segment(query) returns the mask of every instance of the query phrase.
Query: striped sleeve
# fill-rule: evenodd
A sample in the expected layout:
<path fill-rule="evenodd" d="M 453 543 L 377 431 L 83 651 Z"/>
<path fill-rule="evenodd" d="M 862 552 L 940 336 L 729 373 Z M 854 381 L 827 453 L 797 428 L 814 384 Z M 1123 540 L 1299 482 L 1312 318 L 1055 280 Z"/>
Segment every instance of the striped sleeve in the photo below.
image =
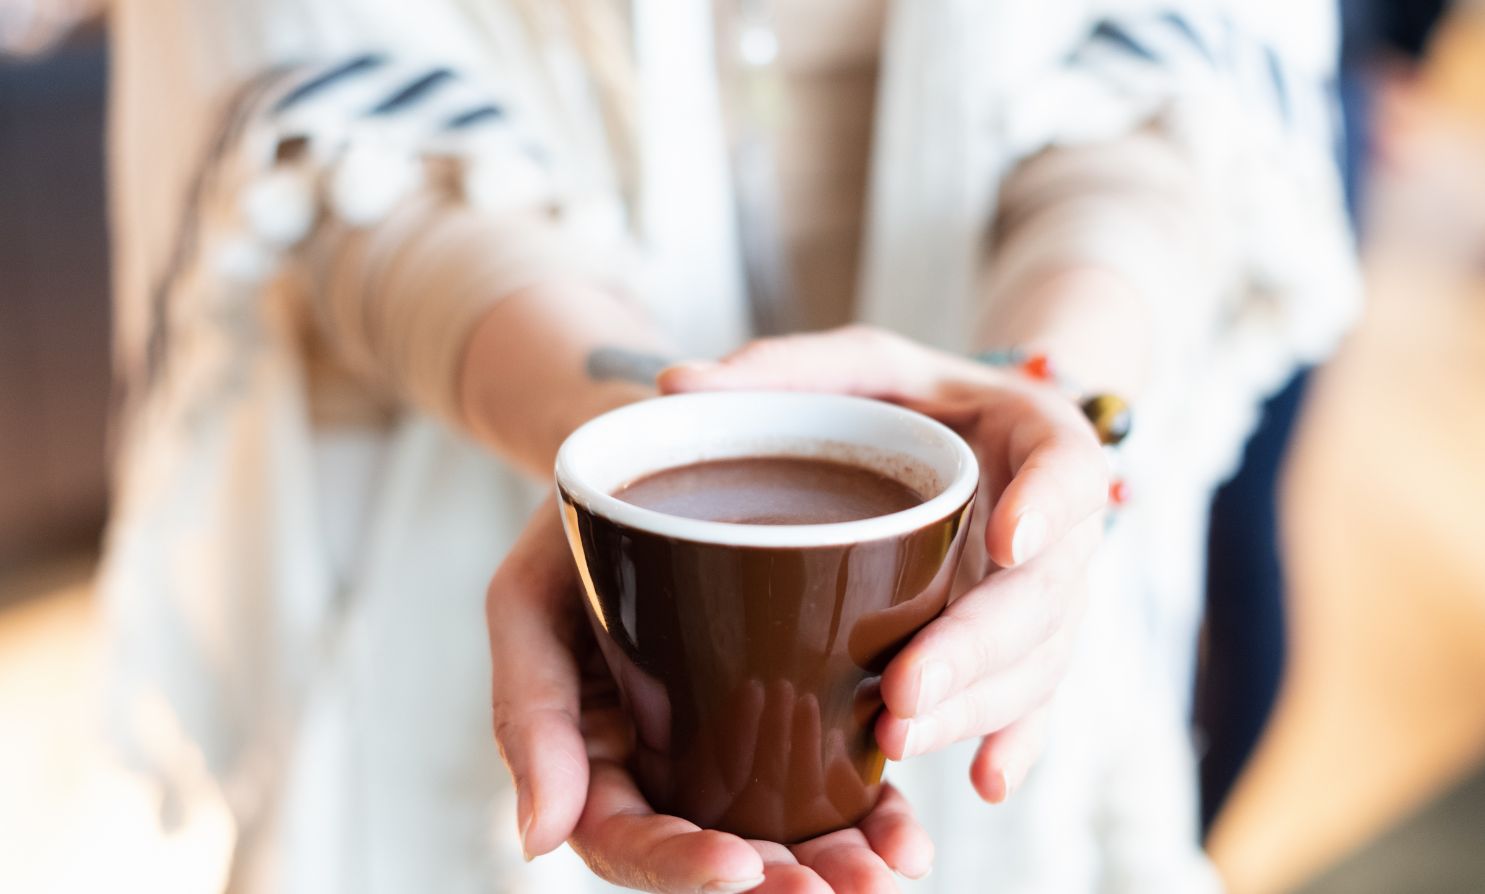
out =
<path fill-rule="evenodd" d="M 1222 93 L 1241 105 L 1254 125 L 1262 128 L 1272 138 L 1310 144 L 1335 154 L 1339 145 L 1339 120 L 1334 79 L 1330 71 L 1307 70 L 1285 58 L 1275 44 L 1235 23 L 1232 18 L 1215 11 L 1168 8 L 1134 16 L 1103 18 L 1067 61 L 1069 71 L 1102 80 L 1110 90 L 1134 98 L 1142 94 L 1197 97 Z"/>
<path fill-rule="evenodd" d="M 1331 351 L 1359 309 L 1360 288 L 1338 167 L 1339 119 L 1333 88 L 1333 59 L 1299 59 L 1218 6 L 1170 3 L 1092 21 L 1085 35 L 1052 71 L 1003 101 L 999 137 L 1010 159 L 990 259 L 991 301 L 1037 267 L 1092 261 L 1122 272 L 1151 301 L 1156 330 L 1155 381 L 1173 383 L 1163 399 L 1183 421 L 1178 427 L 1208 433 L 1202 465 L 1215 475 L 1231 468 L 1260 402 L 1299 364 L 1313 363 Z"/>
<path fill-rule="evenodd" d="M 268 72 L 233 103 L 206 158 L 181 223 L 177 250 L 156 291 L 150 352 L 152 381 L 171 354 L 172 335 L 189 326 L 238 327 L 227 339 L 249 345 L 263 287 L 291 268 L 308 317 L 341 362 L 369 384 L 454 421 L 457 360 L 467 331 L 488 303 L 545 277 L 568 276 L 620 277 L 623 224 L 614 194 L 578 195 L 568 188 L 559 147 L 512 98 L 445 65 L 412 62 L 374 52 Z M 204 314 L 203 283 L 234 311 Z"/>

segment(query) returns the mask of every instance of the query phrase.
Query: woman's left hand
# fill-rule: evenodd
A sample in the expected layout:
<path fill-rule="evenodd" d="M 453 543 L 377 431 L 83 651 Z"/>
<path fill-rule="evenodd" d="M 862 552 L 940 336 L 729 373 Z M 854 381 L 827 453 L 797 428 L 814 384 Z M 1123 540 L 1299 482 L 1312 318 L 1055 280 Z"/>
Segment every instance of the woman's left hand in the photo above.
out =
<path fill-rule="evenodd" d="M 883 673 L 882 692 L 886 707 L 875 731 L 881 747 L 894 760 L 928 752 L 970 737 L 985 737 L 971 765 L 972 784 L 986 801 L 1001 803 L 1024 779 L 1042 749 L 1049 700 L 1065 672 L 1085 600 L 1087 567 L 1101 537 L 1109 489 L 1108 465 L 1091 426 L 1068 398 L 1011 370 L 999 369 L 931 349 L 877 329 L 855 326 L 829 332 L 756 341 L 719 362 L 680 365 L 666 370 L 658 380 L 664 392 L 753 389 L 809 390 L 852 394 L 891 401 L 925 413 L 957 429 L 975 447 L 981 463 L 981 493 L 976 515 L 984 521 L 983 549 L 965 552 L 977 581 L 909 642 Z"/>
<path fill-rule="evenodd" d="M 568 842 L 598 876 L 625 887 L 669 894 L 734 894 L 738 892 L 818 894 L 894 891 L 893 871 L 915 879 L 929 872 L 934 847 L 902 795 L 886 783 L 871 810 L 856 826 L 788 846 L 705 829 L 679 817 L 657 813 L 645 799 L 627 767 L 634 736 L 629 719 L 621 709 L 615 685 L 582 611 L 578 576 L 554 505 L 550 500 L 539 509 L 491 581 L 486 602 L 492 658 L 492 715 L 499 749 L 516 783 L 519 831 L 528 859 Z M 800 746 L 804 752 L 822 752 L 817 744 Z"/>

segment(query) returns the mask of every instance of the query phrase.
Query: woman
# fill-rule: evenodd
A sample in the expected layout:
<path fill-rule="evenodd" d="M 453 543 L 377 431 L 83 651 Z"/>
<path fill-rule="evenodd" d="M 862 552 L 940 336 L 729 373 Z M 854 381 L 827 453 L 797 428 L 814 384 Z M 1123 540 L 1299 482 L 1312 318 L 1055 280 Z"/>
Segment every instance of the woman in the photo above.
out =
<path fill-rule="evenodd" d="M 776 3 L 777 31 L 754 3 L 539 3 L 529 0 L 174 2 L 118 8 L 113 147 L 121 373 L 127 386 L 117 506 L 102 583 L 120 637 L 120 723 L 179 808 L 224 799 L 237 824 L 230 886 L 243 890 L 579 889 L 573 862 L 519 864 L 509 832 L 486 840 L 488 805 L 501 798 L 528 856 L 570 841 L 598 876 L 652 890 L 873 890 L 891 886 L 889 868 L 949 891 L 1201 890 L 1213 883 L 1196 847 L 1189 750 L 1184 739 L 1204 503 L 1240 441 L 1257 399 L 1296 361 L 1327 349 L 1354 299 L 1322 91 L 1334 47 L 1325 4 L 1232 4 L 1220 14 L 1172 3 Z M 906 402 L 951 419 L 973 437 L 994 483 L 974 587 L 887 669 L 879 739 L 894 758 L 987 736 L 974 755 L 949 751 L 892 768 L 907 797 L 891 792 L 862 826 L 794 849 L 747 842 L 646 813 L 616 758 L 579 734 L 570 568 L 549 507 L 540 509 L 489 588 L 496 733 L 516 784 L 505 786 L 483 733 L 489 696 L 473 597 L 541 492 L 515 471 L 545 476 L 561 437 L 597 412 L 647 395 L 668 359 L 722 355 L 746 341 L 750 323 L 828 325 L 853 318 L 879 326 L 755 343 L 721 362 L 666 370 L 668 390 L 766 386 L 851 391 Z M 987 348 L 1052 356 L 1061 380 L 1138 397 L 1139 429 L 1118 460 L 1135 494 L 1097 550 L 1109 474 L 1092 432 L 1058 389 L 962 357 Z M 938 841 L 936 859 L 907 802 Z"/>

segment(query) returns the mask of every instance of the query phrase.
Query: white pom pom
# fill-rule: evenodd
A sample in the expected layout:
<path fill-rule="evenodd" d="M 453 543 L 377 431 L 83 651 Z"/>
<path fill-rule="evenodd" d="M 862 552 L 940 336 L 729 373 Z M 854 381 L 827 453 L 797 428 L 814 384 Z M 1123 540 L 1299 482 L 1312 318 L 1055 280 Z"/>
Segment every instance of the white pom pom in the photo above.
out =
<path fill-rule="evenodd" d="M 240 283 L 260 282 L 268 277 L 276 267 L 278 260 L 277 252 L 271 250 L 249 236 L 235 236 L 222 241 L 213 252 L 214 267 L 225 279 Z"/>
<path fill-rule="evenodd" d="M 551 202 L 555 195 L 549 171 L 526 152 L 514 147 L 501 147 L 499 150 L 478 156 L 466 165 L 463 178 L 465 194 L 470 203 L 483 210 L 492 214 L 535 207 Z"/>
<path fill-rule="evenodd" d="M 366 226 L 385 218 L 397 203 L 423 180 L 419 161 L 405 153 L 354 141 L 334 169 L 329 188 L 329 200 L 336 213 L 348 223 L 358 226 Z"/>
<path fill-rule="evenodd" d="M 315 219 L 315 197 L 310 168 L 302 166 L 277 166 L 244 188 L 241 203 L 241 211 L 252 233 L 271 245 L 286 248 L 299 242 L 309 233 Z"/>

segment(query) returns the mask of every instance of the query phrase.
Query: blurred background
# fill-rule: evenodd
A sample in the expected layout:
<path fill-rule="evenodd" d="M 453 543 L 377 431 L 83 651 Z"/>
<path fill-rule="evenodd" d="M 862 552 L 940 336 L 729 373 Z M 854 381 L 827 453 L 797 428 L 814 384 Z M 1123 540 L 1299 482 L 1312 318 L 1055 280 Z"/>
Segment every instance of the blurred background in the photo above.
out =
<path fill-rule="evenodd" d="M 1210 804 L 1210 850 L 1235 894 L 1485 891 L 1485 486 L 1485 3 L 1346 2 L 1345 97 L 1352 190 L 1370 298 L 1366 317 L 1335 359 L 1312 376 L 1291 436 L 1278 438 L 1278 533 L 1288 594 L 1280 607 L 1285 633 L 1262 659 L 1285 670 L 1271 711 L 1260 711 L 1254 748 L 1242 741 L 1230 794 Z M 106 506 L 105 444 L 109 395 L 109 325 L 103 141 L 107 11 L 87 0 L 0 0 L 0 892 L 112 890 L 209 891 L 231 828 L 223 816 L 166 837 L 153 830 L 159 806 L 114 765 L 99 738 L 101 620 L 88 588 Z M 1210 754 L 1231 753 L 1214 726 Z"/>

